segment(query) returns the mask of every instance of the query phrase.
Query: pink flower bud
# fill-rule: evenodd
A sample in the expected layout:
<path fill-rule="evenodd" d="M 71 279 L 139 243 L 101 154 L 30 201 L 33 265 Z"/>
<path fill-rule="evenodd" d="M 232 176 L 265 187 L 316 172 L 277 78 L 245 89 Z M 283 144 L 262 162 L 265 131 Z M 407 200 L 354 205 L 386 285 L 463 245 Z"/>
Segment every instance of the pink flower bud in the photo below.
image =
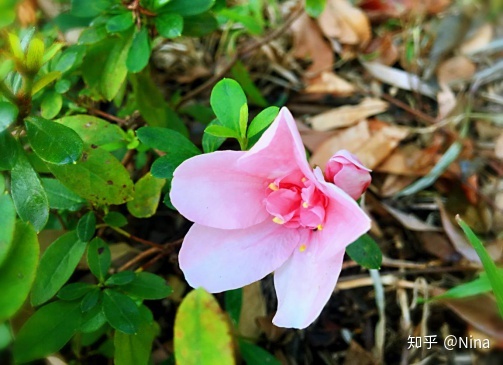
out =
<path fill-rule="evenodd" d="M 326 180 L 333 183 L 344 191 L 354 199 L 358 199 L 360 197 L 370 184 L 371 180 L 370 169 L 366 168 L 358 159 L 357 157 L 346 150 L 340 150 L 330 158 L 326 166 L 325 173 Z"/>

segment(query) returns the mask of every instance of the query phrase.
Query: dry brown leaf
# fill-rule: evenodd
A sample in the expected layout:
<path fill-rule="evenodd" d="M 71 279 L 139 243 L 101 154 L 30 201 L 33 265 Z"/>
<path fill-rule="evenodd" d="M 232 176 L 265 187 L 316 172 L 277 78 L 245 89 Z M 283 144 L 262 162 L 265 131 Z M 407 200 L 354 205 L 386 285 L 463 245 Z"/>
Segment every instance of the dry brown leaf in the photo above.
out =
<path fill-rule="evenodd" d="M 436 158 L 435 151 L 430 149 L 422 150 L 414 143 L 410 143 L 394 150 L 384 162 L 378 166 L 375 170 L 377 172 L 391 173 L 392 174 L 410 176 L 423 176 L 429 172 L 434 166 L 436 162 Z"/>
<path fill-rule="evenodd" d="M 380 195 L 383 197 L 391 197 L 415 181 L 417 177 L 413 177 L 398 175 L 388 174 L 379 190 Z"/>
<path fill-rule="evenodd" d="M 354 153 L 370 138 L 370 134 L 367 121 L 364 120 L 353 126 L 336 132 L 322 143 L 316 146 L 316 148 L 312 149 L 314 152 L 311 158 L 310 164 L 320 166 L 323 170 L 328 160 L 339 150 L 344 149 Z M 303 136 L 303 142 L 305 143 L 305 137 Z M 319 134 L 324 132 L 315 132 Z"/>
<path fill-rule="evenodd" d="M 413 231 L 423 231 L 421 232 L 430 231 L 441 231 L 441 228 L 436 227 L 426 223 L 421 220 L 412 214 L 406 213 L 394 208 L 386 203 L 381 203 L 384 208 L 397 220 L 406 228 Z"/>
<path fill-rule="evenodd" d="M 352 340 L 350 343 L 349 348 L 346 353 L 345 359 L 343 365 L 374 365 L 380 363 L 375 359 L 373 358 L 372 354 L 359 345 L 356 341 Z"/>
<path fill-rule="evenodd" d="M 305 90 L 308 93 L 329 93 L 334 94 L 340 96 L 346 96 L 351 94 L 355 92 L 355 87 L 350 83 L 332 72 L 323 72 L 320 77 L 313 80 L 310 84 Z"/>
<path fill-rule="evenodd" d="M 312 63 L 306 72 L 314 77 L 318 76 L 321 72 L 326 71 L 331 69 L 334 63 L 334 55 L 332 50 L 328 43 L 324 38 L 318 26 L 307 14 L 302 14 L 291 26 L 293 37 L 293 48 L 295 57 L 303 59 L 310 58 Z"/>
<path fill-rule="evenodd" d="M 497 158 L 503 159 L 503 133 L 501 133 L 499 137 L 496 139 L 495 150 L 495 154 Z"/>
<path fill-rule="evenodd" d="M 397 61 L 399 57 L 399 53 L 398 49 L 393 42 L 393 39 L 390 33 L 387 33 L 382 36 L 374 38 L 365 50 L 366 55 L 376 55 L 378 56 L 372 61 L 389 66 L 393 65 Z"/>
<path fill-rule="evenodd" d="M 452 245 L 444 234 L 433 232 L 418 232 L 417 236 L 422 245 L 423 249 L 430 254 L 440 259 L 445 262 L 455 262 L 459 260 L 460 256 L 458 252 L 454 250 Z"/>
<path fill-rule="evenodd" d="M 437 79 L 440 84 L 448 85 L 454 82 L 468 80 L 472 78 L 476 70 L 476 66 L 467 56 L 459 55 L 446 60 L 440 64 L 437 70 Z"/>
<path fill-rule="evenodd" d="M 467 55 L 475 52 L 484 47 L 491 42 L 493 35 L 493 30 L 492 25 L 488 23 L 483 25 L 476 31 L 474 35 L 462 43 L 460 47 L 461 53 Z"/>
<path fill-rule="evenodd" d="M 324 10 L 318 19 L 318 23 L 326 37 L 337 39 L 342 44 L 356 45 L 361 48 L 365 48 L 371 38 L 371 29 L 369 20 L 363 11 L 355 7 L 348 0 L 328 0 Z"/>
<path fill-rule="evenodd" d="M 362 120 L 370 116 L 376 115 L 383 112 L 387 109 L 388 105 L 386 102 L 376 98 L 365 98 L 357 105 L 348 105 L 333 109 L 310 118 L 309 121 L 313 129 L 319 131 L 326 131 L 332 129 L 346 127 L 353 125 Z"/>
<path fill-rule="evenodd" d="M 454 110 L 457 104 L 456 96 L 449 86 L 445 84 L 440 84 L 440 90 L 437 95 L 438 111 L 437 120 L 442 120 L 449 116 Z"/>
<path fill-rule="evenodd" d="M 37 8 L 37 0 L 23 0 L 18 4 L 17 9 L 17 16 L 22 27 L 25 27 L 36 24 L 37 20 L 36 14 Z"/>
<path fill-rule="evenodd" d="M 364 0 L 360 3 L 360 7 L 368 14 L 371 19 L 385 19 L 389 17 L 394 17 L 394 18 L 406 16 L 410 17 L 414 17 L 425 12 L 429 14 L 436 14 L 446 9 L 451 2 L 451 0 Z"/>
<path fill-rule="evenodd" d="M 242 336 L 250 338 L 256 338 L 261 334 L 261 330 L 257 324 L 257 318 L 266 316 L 266 307 L 265 300 L 262 294 L 260 282 L 256 282 L 244 287 L 243 290 L 242 306 L 239 321 L 239 332 Z"/>

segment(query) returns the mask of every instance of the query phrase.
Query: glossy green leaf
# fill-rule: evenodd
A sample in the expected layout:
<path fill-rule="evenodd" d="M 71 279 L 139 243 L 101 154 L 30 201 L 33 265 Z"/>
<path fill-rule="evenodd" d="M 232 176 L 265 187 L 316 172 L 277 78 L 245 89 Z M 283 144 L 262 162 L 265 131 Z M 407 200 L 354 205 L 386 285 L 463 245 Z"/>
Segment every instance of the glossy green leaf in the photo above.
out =
<path fill-rule="evenodd" d="M 106 318 L 102 310 L 102 306 L 99 305 L 84 313 L 82 321 L 82 324 L 79 331 L 85 334 L 100 330 L 105 331 L 108 329 Z"/>
<path fill-rule="evenodd" d="M 199 288 L 189 293 L 184 299 L 179 307 L 175 320 L 174 333 L 174 346 L 176 362 L 180 364 L 189 365 L 197 365 L 201 364 L 210 365 L 230 365 L 235 363 L 233 352 L 233 343 L 229 325 L 223 313 L 214 297 L 203 289 Z"/>
<path fill-rule="evenodd" d="M 281 361 L 280 361 L 270 353 L 262 348 L 248 341 L 240 339 L 239 342 L 239 349 L 242 357 L 245 361 L 247 365 L 262 365 L 266 364 L 275 365 L 281 365 Z"/>
<path fill-rule="evenodd" d="M 17 162 L 12 170 L 11 177 L 11 192 L 15 207 L 19 216 L 23 221 L 31 223 L 36 228 L 37 232 L 43 229 L 48 219 L 49 213 L 49 208 L 47 196 L 39 178 L 23 152 L 19 152 Z"/>
<path fill-rule="evenodd" d="M 57 71 L 52 71 L 42 76 L 35 81 L 31 90 L 31 92 L 32 96 L 36 94 L 41 90 L 56 80 L 61 76 L 61 72 Z"/>
<path fill-rule="evenodd" d="M 0 323 L 8 319 L 16 313 L 23 304 L 27 298 L 35 276 L 39 254 L 39 246 L 36 233 L 32 226 L 24 222 L 18 221 L 15 226 L 14 235 L 11 247 L 0 269 Z"/>
<path fill-rule="evenodd" d="M 112 17 L 107 21 L 106 26 L 107 31 L 111 33 L 120 32 L 124 31 L 132 27 L 134 23 L 133 14 L 130 10 L 123 13 Z"/>
<path fill-rule="evenodd" d="M 189 1 L 183 0 L 172 0 L 162 8 L 162 12 L 176 13 L 182 16 L 187 16 L 196 15 L 204 12 L 210 9 L 214 4 L 216 0 L 193 0 Z"/>
<path fill-rule="evenodd" d="M 134 199 L 126 204 L 129 211 L 134 217 L 141 218 L 145 218 L 150 217 L 155 214 L 159 203 L 162 189 L 166 183 L 165 179 L 159 179 L 155 177 L 149 172 L 136 182 L 135 187 Z"/>
<path fill-rule="evenodd" d="M 102 146 L 113 143 L 121 142 L 125 140 L 126 136 L 123 130 L 118 126 L 96 117 L 88 115 L 74 115 L 70 116 L 64 117 L 55 121 L 64 125 L 74 130 L 81 138 L 84 142 L 90 145 Z"/>
<path fill-rule="evenodd" d="M 135 33 L 131 46 L 128 53 L 126 63 L 127 69 L 131 72 L 135 73 L 139 72 L 145 68 L 150 58 L 151 50 L 150 42 L 148 34 L 148 30 L 145 26 Z"/>
<path fill-rule="evenodd" d="M 16 214 L 14 205 L 11 198 L 9 194 L 4 194 L 3 189 L 0 189 L 0 228 L 0 268 L 2 264 L 7 256 L 11 246 L 14 236 L 15 222 Z"/>
<path fill-rule="evenodd" d="M 53 297 L 69 279 L 75 270 L 86 248 L 86 243 L 80 240 L 75 231 L 71 231 L 60 237 L 47 248 L 41 257 L 36 277 L 31 293 L 31 305 L 36 306 L 41 305 Z"/>
<path fill-rule="evenodd" d="M 9 170 L 13 168 L 17 161 L 18 155 L 20 149 L 16 140 L 11 135 L 8 130 L 4 130 L 6 131 L 0 132 L 0 151 L 3 151 L 0 154 L 0 170 Z"/>
<path fill-rule="evenodd" d="M 316 18 L 321 15 L 326 5 L 326 0 L 305 0 L 305 9 L 307 13 L 311 16 Z"/>
<path fill-rule="evenodd" d="M 105 277 L 106 277 L 111 264 L 111 252 L 108 244 L 98 237 L 96 237 L 89 243 L 87 253 L 87 259 L 88 265 L 90 269 L 94 276 L 100 280 L 100 282 L 104 282 Z"/>
<path fill-rule="evenodd" d="M 57 297 L 62 300 L 71 301 L 81 298 L 96 287 L 95 285 L 87 283 L 81 282 L 75 282 L 77 283 L 72 283 L 65 286 L 58 291 Z"/>
<path fill-rule="evenodd" d="M 240 85 L 235 81 L 231 79 L 223 79 L 215 85 L 211 93 L 210 102 L 213 110 L 216 116 L 223 126 L 232 130 L 239 134 L 240 132 L 240 127 L 239 123 L 240 119 L 241 107 L 247 103 L 246 97 Z"/>
<path fill-rule="evenodd" d="M 250 138 L 256 135 L 267 128 L 274 120 L 277 116 L 279 112 L 279 107 L 271 106 L 261 111 L 251 122 L 248 129 L 247 133 L 247 137 Z"/>
<path fill-rule="evenodd" d="M 176 13 L 160 13 L 155 19 L 155 24 L 156 28 L 160 35 L 164 37 L 169 39 L 174 38 L 181 36 L 183 28 L 183 17 Z"/>
<path fill-rule="evenodd" d="M 71 8 L 71 14 L 75 16 L 84 18 L 95 17 L 109 8 L 111 4 L 111 0 L 91 0 L 93 1 L 85 0 L 72 0 L 71 3 L 72 7 Z"/>
<path fill-rule="evenodd" d="M 242 62 L 238 61 L 232 68 L 231 71 L 234 78 L 242 87 L 244 91 L 248 97 L 251 103 L 265 108 L 268 104 L 267 100 L 264 98 L 261 92 L 257 87 L 253 81 L 248 71 Z"/>
<path fill-rule="evenodd" d="M 211 135 L 216 137 L 227 138 L 239 138 L 239 133 L 232 129 L 219 125 L 209 125 L 205 130 L 204 132 Z"/>
<path fill-rule="evenodd" d="M 14 357 L 17 362 L 22 363 L 41 358 L 58 351 L 65 345 L 76 332 L 80 325 L 82 316 L 78 302 L 57 301 L 48 304 L 34 313 L 22 327 L 17 336 L 14 346 Z"/>
<path fill-rule="evenodd" d="M 48 47 L 45 51 L 42 59 L 42 63 L 44 64 L 48 62 L 56 56 L 64 46 L 64 43 L 54 43 Z"/>
<path fill-rule="evenodd" d="M 130 283 L 121 287 L 121 290 L 130 295 L 142 299 L 151 300 L 162 299 L 170 295 L 173 291 L 172 289 L 163 278 L 157 275 L 147 272 L 140 272 L 136 274 L 136 278 Z"/>
<path fill-rule="evenodd" d="M 30 117 L 26 122 L 26 126 L 28 138 L 35 153 L 44 161 L 52 164 L 61 165 L 73 163 L 79 160 L 82 155 L 83 149 L 83 142 L 76 132 L 69 128 L 61 124 L 41 118 L 35 117 Z"/>
<path fill-rule="evenodd" d="M 90 211 L 80 218 L 77 225 L 77 234 L 80 240 L 84 242 L 88 242 L 93 238 L 96 228 L 96 218 L 94 212 Z"/>
<path fill-rule="evenodd" d="M 65 50 L 58 59 L 53 69 L 62 73 L 64 73 L 76 68 L 76 67 L 81 65 L 83 58 L 85 54 L 85 47 L 82 45 L 73 45 L 66 49 Z"/>
<path fill-rule="evenodd" d="M 108 37 L 101 41 L 94 44 L 88 49 L 81 68 L 83 77 L 86 83 L 92 88 L 100 94 L 107 100 L 112 100 L 119 92 L 126 78 L 128 70 L 126 66 L 126 61 L 132 40 L 130 32 L 126 32 L 126 34 L 114 37 Z"/>
<path fill-rule="evenodd" d="M 208 133 L 203 133 L 202 144 L 204 153 L 214 152 L 215 151 L 223 144 L 227 137 L 219 137 Z M 208 127 L 213 126 L 221 126 L 221 123 L 216 119 L 213 120 L 213 121 L 209 123 Z"/>
<path fill-rule="evenodd" d="M 373 238 L 367 234 L 365 234 L 352 243 L 346 247 L 346 252 L 351 258 L 353 260 L 363 267 L 370 269 L 379 269 L 381 265 L 382 261 L 382 253 L 379 247 Z"/>
<path fill-rule="evenodd" d="M 97 43 L 107 38 L 108 34 L 105 24 L 99 24 L 101 25 L 91 26 L 83 30 L 79 38 L 78 43 L 80 45 L 89 45 Z"/>
<path fill-rule="evenodd" d="M 105 281 L 105 285 L 110 286 L 120 286 L 128 284 L 132 282 L 136 277 L 135 273 L 132 271 L 123 271 L 112 275 Z"/>
<path fill-rule="evenodd" d="M 41 113 L 42 117 L 48 119 L 52 119 L 58 115 L 62 107 L 63 103 L 63 99 L 61 95 L 55 91 L 52 90 L 45 93 L 41 104 Z"/>
<path fill-rule="evenodd" d="M 242 287 L 237 289 L 231 290 L 225 292 L 225 308 L 229 315 L 234 325 L 238 326 L 240 317 L 242 304 L 243 294 Z"/>
<path fill-rule="evenodd" d="M 9 324 L 6 322 L 0 324 L 0 351 L 4 350 L 13 340 L 13 338 Z"/>
<path fill-rule="evenodd" d="M 103 306 L 103 311 L 108 322 L 113 328 L 126 334 L 132 335 L 137 333 L 140 322 L 141 321 L 139 309 L 133 300 L 127 296 L 111 289 L 107 289 L 104 291 Z"/>
<path fill-rule="evenodd" d="M 120 331 L 116 331 L 114 335 L 114 346 L 115 350 L 114 355 L 114 365 L 148 365 L 152 350 L 152 344 L 158 332 L 158 325 L 154 322 L 148 322 L 143 320 L 138 328 L 138 332 L 133 335 L 124 333 Z"/>
<path fill-rule="evenodd" d="M 458 299 L 481 294 L 489 292 L 493 289 L 486 273 L 484 271 L 478 278 L 472 281 L 465 283 L 460 284 L 448 290 L 442 294 L 428 299 L 428 302 L 436 300 L 449 299 Z M 498 269 L 498 275 L 503 278 L 503 269 Z"/>
<path fill-rule="evenodd" d="M 16 121 L 19 112 L 17 106 L 9 102 L 4 101 L 0 101 L 0 132 L 2 132 L 7 129 L 10 125 Z"/>
<path fill-rule="evenodd" d="M 128 172 L 120 162 L 116 158 L 106 151 L 100 148 L 85 147 L 84 151 L 80 159 L 76 164 L 64 165 L 58 165 L 48 164 L 48 167 L 55 177 L 61 181 L 68 188 L 83 198 L 99 205 L 123 204 L 133 198 L 133 185 Z"/>
<path fill-rule="evenodd" d="M 494 293 L 500 314 L 503 318 L 503 277 L 490 256 L 483 244 L 466 223 L 457 215 L 456 219 L 468 239 L 474 248 L 482 263 Z"/>
<path fill-rule="evenodd" d="M 115 227 L 121 227 L 127 225 L 127 219 L 125 216 L 118 212 L 112 211 L 107 214 L 104 218 L 104 222 L 110 226 Z"/>
<path fill-rule="evenodd" d="M 86 201 L 82 198 L 77 195 L 62 184 L 59 180 L 50 178 L 42 178 L 41 181 L 48 198 L 50 208 L 53 209 L 73 211 L 78 211 L 85 205 Z"/>
<path fill-rule="evenodd" d="M 95 287 L 91 289 L 88 293 L 85 294 L 80 304 L 81 311 L 84 313 L 91 311 L 97 307 L 99 307 L 98 305 L 100 301 L 101 301 L 103 296 L 102 292 L 99 287 Z"/>

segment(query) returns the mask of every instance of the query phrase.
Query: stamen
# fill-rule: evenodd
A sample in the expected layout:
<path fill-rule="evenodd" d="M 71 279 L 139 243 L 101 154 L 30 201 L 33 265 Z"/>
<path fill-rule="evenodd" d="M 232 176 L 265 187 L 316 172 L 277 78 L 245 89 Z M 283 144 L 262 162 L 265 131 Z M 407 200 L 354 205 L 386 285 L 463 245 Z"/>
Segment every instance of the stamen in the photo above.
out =
<path fill-rule="evenodd" d="M 301 182 L 306 182 L 307 180 L 304 176 L 301 180 Z"/>
<path fill-rule="evenodd" d="M 323 228 L 323 227 L 320 223 L 317 227 L 317 228 L 320 232 Z"/>
<path fill-rule="evenodd" d="M 308 202 L 303 202 L 302 205 L 303 208 L 308 208 L 309 206 Z"/>
<path fill-rule="evenodd" d="M 274 183 L 270 183 L 268 187 L 272 190 L 275 191 L 279 190 L 279 187 L 275 184 Z"/>
<path fill-rule="evenodd" d="M 304 244 L 303 244 L 299 247 L 299 251 L 302 252 L 304 252 L 306 249 L 308 247 Z"/>
<path fill-rule="evenodd" d="M 273 220 L 274 223 L 280 224 L 280 225 L 285 223 L 286 222 L 281 219 L 277 217 L 274 217 Z"/>

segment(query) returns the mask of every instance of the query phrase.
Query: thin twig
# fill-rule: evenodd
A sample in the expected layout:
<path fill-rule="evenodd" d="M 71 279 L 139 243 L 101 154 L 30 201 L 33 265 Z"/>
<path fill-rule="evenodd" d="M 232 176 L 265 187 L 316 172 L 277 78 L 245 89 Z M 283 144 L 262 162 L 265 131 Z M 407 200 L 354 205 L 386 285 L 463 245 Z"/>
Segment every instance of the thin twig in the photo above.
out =
<path fill-rule="evenodd" d="M 127 122 L 123 119 L 95 108 L 89 107 L 87 107 L 88 111 L 92 114 L 94 114 L 105 118 L 116 123 L 121 126 L 126 126 Z"/>
<path fill-rule="evenodd" d="M 121 266 L 117 271 L 120 272 L 128 269 L 141 261 L 145 258 L 159 252 L 161 250 L 157 247 L 153 247 L 141 252 L 133 258 Z"/>
<path fill-rule="evenodd" d="M 405 103 L 395 98 L 390 95 L 383 93 L 381 96 L 383 99 L 408 112 L 408 113 L 413 115 L 429 123 L 430 124 L 434 124 L 438 122 L 432 117 L 419 110 L 417 110 L 411 107 Z"/>
<path fill-rule="evenodd" d="M 225 76 L 240 58 L 246 56 L 252 52 L 276 38 L 286 31 L 295 20 L 303 14 L 303 8 L 299 7 L 289 17 L 282 26 L 272 31 L 260 40 L 240 50 L 234 54 L 230 60 L 219 72 L 215 74 L 203 84 L 189 92 L 181 98 L 177 106 L 177 108 L 212 86 Z"/>

